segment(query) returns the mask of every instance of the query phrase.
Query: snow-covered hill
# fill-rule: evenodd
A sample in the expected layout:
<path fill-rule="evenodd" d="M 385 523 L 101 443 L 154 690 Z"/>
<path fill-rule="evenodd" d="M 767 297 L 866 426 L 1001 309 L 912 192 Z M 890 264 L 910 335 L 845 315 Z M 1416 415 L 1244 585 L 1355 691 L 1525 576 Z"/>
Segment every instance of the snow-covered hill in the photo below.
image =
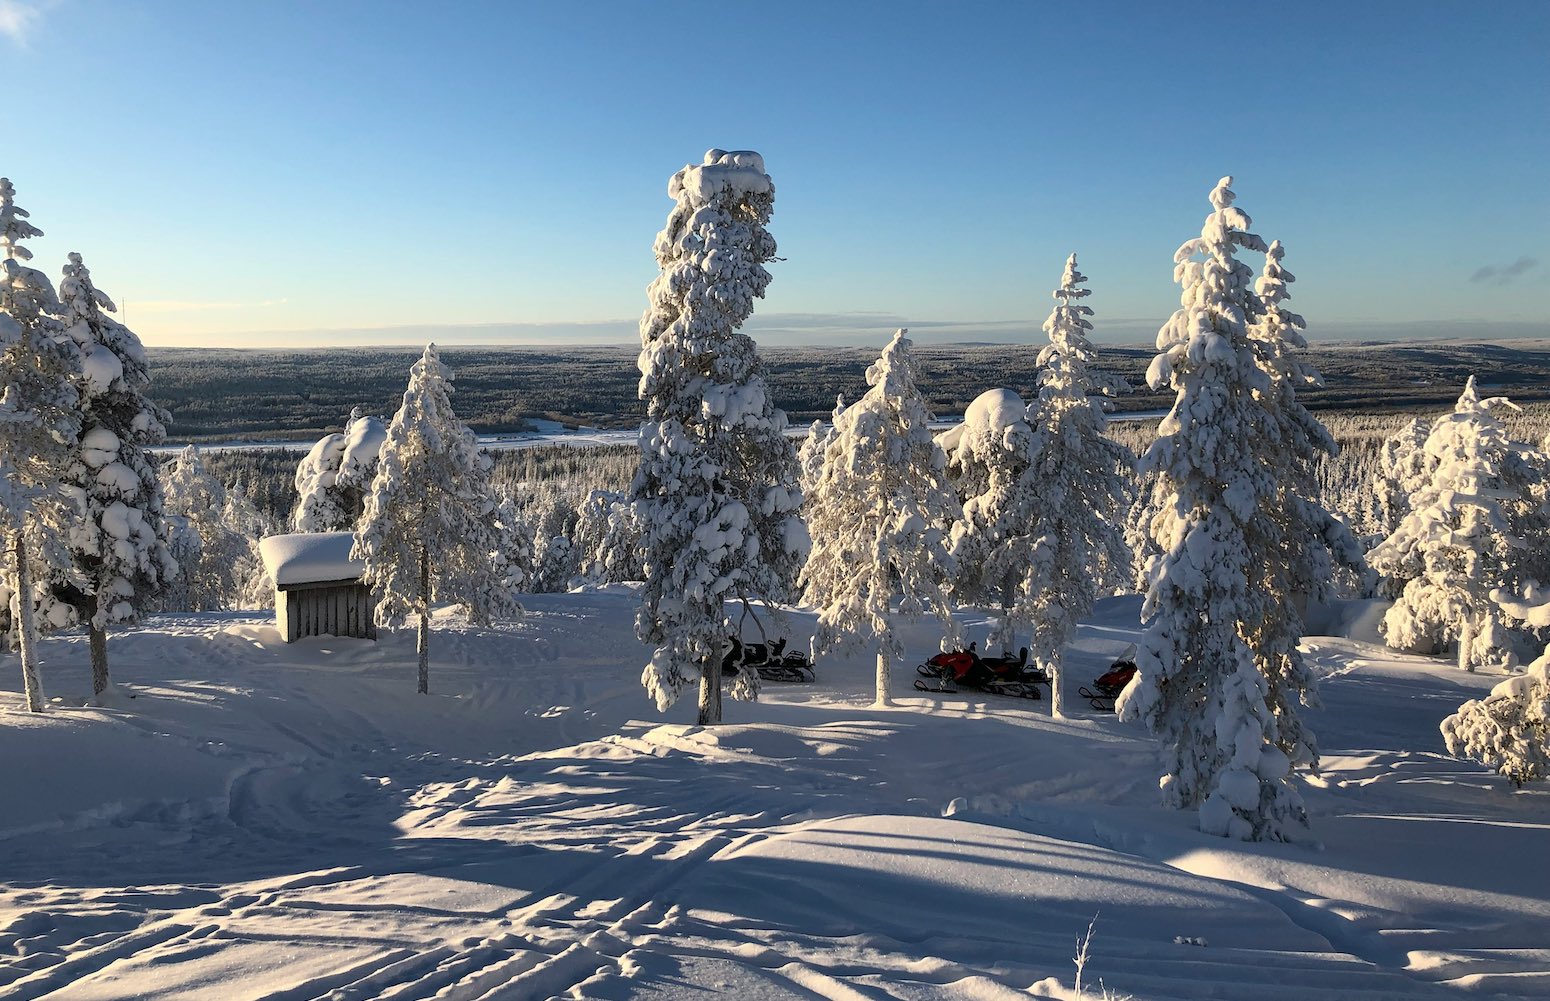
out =
<path fill-rule="evenodd" d="M 527 620 L 506 630 L 474 631 L 445 616 L 432 640 L 431 696 L 415 696 L 412 636 L 283 644 L 268 621 L 239 615 L 162 617 L 111 642 L 120 689 L 108 709 L 78 705 L 90 682 L 84 638 L 44 643 L 45 691 L 62 696 L 43 717 L 18 712 L 16 661 L 0 655 L 0 745 L 6 804 L 0 822 L 0 995 L 10 998 L 731 998 L 1071 998 L 1074 942 L 1097 914 L 1085 984 L 1141 998 L 1334 999 L 1550 996 L 1550 793 L 1522 790 L 1444 754 L 1437 722 L 1497 680 L 1343 639 L 1313 639 L 1307 646 L 1324 675 L 1324 708 L 1310 714 L 1326 767 L 1302 789 L 1324 849 L 1228 843 L 1157 807 L 1152 743 L 1138 732 L 1098 713 L 1052 722 L 1045 705 L 968 694 L 909 698 L 909 671 L 896 678 L 900 709 L 871 710 L 871 663 L 824 662 L 816 685 L 770 686 L 759 704 L 728 703 L 726 727 L 697 730 L 689 703 L 659 717 L 638 682 L 646 653 L 630 631 L 635 597 L 625 590 L 530 597 Z M 1075 676 L 1091 678 L 1135 636 L 1135 600 L 1105 601 L 1070 656 Z M 936 648 L 924 627 L 906 635 L 918 660 Z M 790 634 L 809 635 L 812 616 L 796 614 Z"/>

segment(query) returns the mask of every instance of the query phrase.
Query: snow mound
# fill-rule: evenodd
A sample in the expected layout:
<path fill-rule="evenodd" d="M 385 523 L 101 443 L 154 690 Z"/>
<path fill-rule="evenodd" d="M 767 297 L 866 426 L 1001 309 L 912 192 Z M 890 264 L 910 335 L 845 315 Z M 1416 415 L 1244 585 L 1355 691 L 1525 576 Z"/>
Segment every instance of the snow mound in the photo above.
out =
<path fill-rule="evenodd" d="M 686 166 L 674 175 L 669 184 L 668 196 L 677 199 L 681 192 L 687 192 L 695 203 L 706 204 L 728 190 L 736 195 L 751 194 L 768 194 L 772 189 L 772 180 L 765 171 L 763 159 L 759 153 L 751 151 L 726 151 L 711 148 L 705 155 L 703 164 Z"/>
<path fill-rule="evenodd" d="M 94 395 L 100 395 L 106 393 L 114 383 L 122 379 L 124 374 L 124 367 L 122 362 L 114 351 L 104 345 L 92 346 L 86 353 L 82 361 L 82 373 L 88 384 L 90 392 Z"/>
<path fill-rule="evenodd" d="M 260 544 L 261 554 L 269 574 L 278 586 L 356 579 L 364 573 L 364 562 L 350 556 L 354 541 L 354 532 L 326 532 L 277 535 L 264 538 Z"/>
<path fill-rule="evenodd" d="M 97 469 L 113 461 L 117 456 L 121 443 L 119 438 L 112 430 L 102 427 L 95 427 L 81 438 L 81 461 L 91 469 Z"/>
<path fill-rule="evenodd" d="M 1032 940 L 1028 915 L 1038 913 L 1040 928 L 1055 929 L 1064 946 L 1066 929 L 1081 930 L 1096 912 L 1103 912 L 1103 935 L 1130 948 L 1171 945 L 1178 930 L 1205 936 L 1221 947 L 1322 951 L 1326 940 L 1290 921 L 1283 912 L 1229 883 L 1206 879 L 1163 864 L 1104 848 L 957 819 L 895 816 L 858 816 L 820 821 L 722 853 L 683 896 L 696 907 L 729 913 L 758 910 L 767 923 L 833 936 L 868 933 L 899 936 L 917 935 L 920 928 L 951 928 L 959 935 L 989 941 L 1006 940 L 1010 928 Z M 1115 882 L 1126 884 L 1125 907 L 1112 906 Z M 843 892 L 825 892 L 824 887 L 843 887 Z"/>
<path fill-rule="evenodd" d="M 306 470 L 318 470 L 314 475 L 317 487 L 327 487 L 333 485 L 338 473 L 339 461 L 345 446 L 345 434 L 335 432 L 324 436 L 316 442 L 304 459 L 300 468 Z"/>
<path fill-rule="evenodd" d="M 937 440 L 944 452 L 951 453 L 957 448 L 965 435 L 995 433 L 1018 427 L 1026 428 L 1027 405 L 1020 395 L 1011 390 L 999 388 L 986 391 L 974 399 L 966 409 L 961 423 L 939 435 Z"/>
<path fill-rule="evenodd" d="M 338 476 L 359 479 L 366 477 L 369 470 L 373 472 L 381 449 L 387 437 L 387 426 L 380 418 L 367 416 L 352 422 L 343 438 Z"/>

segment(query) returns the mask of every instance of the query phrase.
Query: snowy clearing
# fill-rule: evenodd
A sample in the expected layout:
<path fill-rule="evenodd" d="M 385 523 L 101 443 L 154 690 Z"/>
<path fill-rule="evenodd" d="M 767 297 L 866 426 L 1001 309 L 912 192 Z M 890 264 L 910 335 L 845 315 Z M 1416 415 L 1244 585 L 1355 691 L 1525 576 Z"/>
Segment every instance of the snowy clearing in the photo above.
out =
<path fill-rule="evenodd" d="M 1323 678 L 1324 709 L 1307 714 L 1325 755 L 1323 776 L 1300 783 L 1323 850 L 1226 842 L 1192 830 L 1193 815 L 1158 808 L 1153 741 L 1109 716 L 1083 712 L 1052 722 L 1046 704 L 970 694 L 911 697 L 912 666 L 936 649 L 928 626 L 902 631 L 911 658 L 893 677 L 899 709 L 872 710 L 872 659 L 820 661 L 817 684 L 767 685 L 761 703 L 727 703 L 728 726 L 696 729 L 692 697 L 658 716 L 638 680 L 648 652 L 633 636 L 633 590 L 526 596 L 528 618 L 504 630 L 471 630 L 444 614 L 431 641 L 430 696 L 415 696 L 413 635 L 282 644 L 270 621 L 247 614 L 164 616 L 113 638 L 116 689 L 108 709 L 81 707 L 90 684 L 85 638 L 59 637 L 43 643 L 44 691 L 60 697 L 42 717 L 20 712 L 16 659 L 0 655 L 0 751 L 7 763 L 7 809 L 0 819 L 0 991 L 8 998 L 691 998 L 1071 998 L 1073 941 L 1098 914 L 1085 981 L 1138 999 L 1550 997 L 1550 870 L 1534 862 L 1550 838 L 1550 791 L 1524 789 L 1443 753 L 1438 721 L 1501 679 L 1343 638 L 1310 638 L 1304 647 Z M 1105 600 L 1069 655 L 1073 681 L 1086 682 L 1137 636 L 1137 600 Z M 789 636 L 806 639 L 813 615 L 794 613 Z M 968 636 L 984 636 L 984 617 L 961 614 Z"/>

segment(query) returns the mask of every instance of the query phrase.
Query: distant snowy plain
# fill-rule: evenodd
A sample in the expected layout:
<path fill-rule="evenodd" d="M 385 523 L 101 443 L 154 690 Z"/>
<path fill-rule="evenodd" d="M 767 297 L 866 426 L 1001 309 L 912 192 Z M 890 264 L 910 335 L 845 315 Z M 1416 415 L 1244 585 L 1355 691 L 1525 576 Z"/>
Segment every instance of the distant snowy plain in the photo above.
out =
<path fill-rule="evenodd" d="M 248 614 L 166 615 L 111 640 L 118 688 L 106 709 L 81 705 L 90 686 L 84 637 L 44 641 L 45 715 L 21 713 L 16 660 L 0 655 L 0 741 L 7 809 L 0 816 L 0 997 L 217 999 L 776 998 L 883 999 L 1072 997 L 1074 941 L 1097 915 L 1084 986 L 1142 999 L 1393 999 L 1550 996 L 1550 790 L 1523 790 L 1443 753 L 1437 722 L 1499 679 L 1363 643 L 1373 620 L 1359 605 L 1324 628 L 1358 638 L 1309 638 L 1305 648 L 1324 676 L 1322 709 L 1310 713 L 1325 766 L 1303 789 L 1322 848 L 1237 844 L 1198 834 L 1190 816 L 1158 808 L 1153 743 L 1136 729 L 1072 703 L 1070 720 L 1052 721 L 1046 704 L 971 694 L 914 696 L 910 667 L 937 647 L 928 627 L 907 631 L 912 662 L 894 676 L 898 709 L 872 710 L 870 660 L 824 660 L 814 685 L 767 685 L 760 703 L 727 703 L 728 726 L 694 728 L 692 696 L 659 717 L 637 680 L 647 653 L 632 635 L 633 592 L 615 589 L 527 597 L 528 617 L 499 630 L 469 630 L 450 612 L 437 617 L 429 696 L 415 696 L 413 635 L 283 644 L 268 618 Z M 1073 680 L 1091 679 L 1137 635 L 1137 599 L 1105 600 L 1069 654 Z M 809 636 L 813 615 L 795 611 L 787 635 Z M 969 635 L 983 632 L 983 617 L 963 612 Z"/>
<path fill-rule="evenodd" d="M 479 448 L 486 450 L 506 450 L 558 445 L 581 448 L 604 446 L 636 446 L 639 432 L 634 429 L 604 429 L 569 425 L 547 420 L 532 420 L 533 429 L 525 432 L 477 435 Z M 202 450 L 290 449 L 304 451 L 312 446 L 314 439 L 286 441 L 230 439 L 197 442 Z M 1166 414 L 1163 410 L 1111 414 L 1108 421 L 1158 420 Z M 934 430 L 942 431 L 957 426 L 963 418 L 959 416 L 938 417 L 931 425 Z M 188 442 L 151 447 L 149 451 L 164 454 L 175 454 L 182 451 Z M 788 433 L 794 436 L 805 436 L 808 425 L 792 426 Z"/>

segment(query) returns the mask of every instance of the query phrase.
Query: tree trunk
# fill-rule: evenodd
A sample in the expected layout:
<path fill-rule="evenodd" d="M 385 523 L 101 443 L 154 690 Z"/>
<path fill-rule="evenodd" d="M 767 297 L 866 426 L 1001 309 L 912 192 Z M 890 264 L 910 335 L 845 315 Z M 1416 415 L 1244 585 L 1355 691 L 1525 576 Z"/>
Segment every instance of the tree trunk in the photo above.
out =
<path fill-rule="evenodd" d="M 110 683 L 105 629 L 93 623 L 89 627 L 89 639 L 94 695 L 99 701 Z"/>
<path fill-rule="evenodd" d="M 1051 700 L 1051 716 L 1055 719 L 1064 719 L 1063 706 L 1064 689 L 1063 682 L 1064 667 L 1062 663 L 1057 662 L 1049 665 Z"/>
<path fill-rule="evenodd" d="M 110 684 L 105 627 L 98 625 L 98 620 L 103 617 L 101 603 L 103 599 L 100 590 L 94 602 L 95 613 L 88 630 L 94 695 L 99 701 Z"/>
<path fill-rule="evenodd" d="M 1458 643 L 1458 666 L 1473 673 L 1474 667 L 1470 655 L 1474 634 L 1473 621 L 1466 617 L 1463 623 Z"/>
<path fill-rule="evenodd" d="M 722 720 L 721 659 L 713 654 L 708 656 L 702 667 L 697 723 L 702 726 L 720 724 Z"/>
<path fill-rule="evenodd" d="M 13 538 L 13 550 L 17 583 L 17 593 L 13 599 L 13 613 L 16 619 L 27 710 L 41 713 L 45 707 L 36 658 L 36 628 L 33 614 L 32 585 L 29 562 L 26 557 L 25 532 L 19 528 Z"/>
<path fill-rule="evenodd" d="M 430 567 L 428 551 L 422 546 L 420 553 L 419 582 L 419 621 L 417 641 L 418 665 L 418 694 L 428 694 L 428 646 L 430 631 L 429 609 L 430 595 Z"/>
<path fill-rule="evenodd" d="M 891 659 L 881 644 L 878 649 L 876 668 L 876 700 L 874 705 L 878 707 L 888 707 L 893 705 L 890 695 L 890 663 Z"/>

